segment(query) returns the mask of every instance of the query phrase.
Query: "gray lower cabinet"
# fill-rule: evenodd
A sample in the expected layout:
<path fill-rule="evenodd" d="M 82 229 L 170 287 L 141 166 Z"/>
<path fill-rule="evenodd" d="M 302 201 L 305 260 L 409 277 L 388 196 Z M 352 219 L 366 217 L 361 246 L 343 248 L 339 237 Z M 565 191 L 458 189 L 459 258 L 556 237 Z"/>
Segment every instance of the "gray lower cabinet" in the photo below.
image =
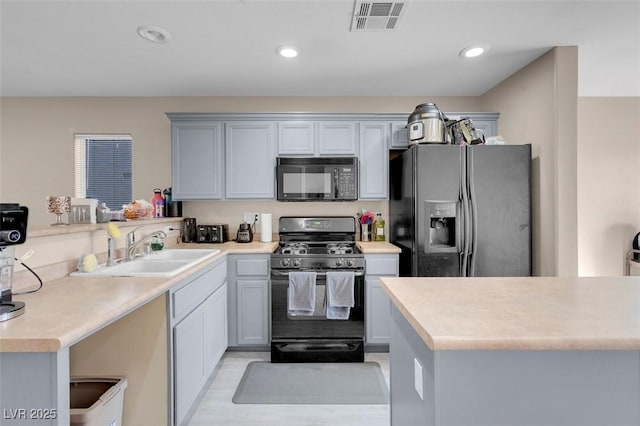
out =
<path fill-rule="evenodd" d="M 223 124 L 214 122 L 187 122 L 185 123 L 172 123 L 172 144 L 171 148 L 172 168 L 172 197 L 177 200 L 222 199 L 223 158 L 222 151 L 223 140 L 222 135 Z"/>
<path fill-rule="evenodd" d="M 226 163 L 225 198 L 230 199 L 271 199 L 275 198 L 275 156 L 276 127 L 274 122 L 262 121 L 256 122 L 250 121 L 244 122 L 226 122 L 225 127 L 225 153 Z"/>
<path fill-rule="evenodd" d="M 170 315 L 172 359 L 171 367 L 172 421 L 177 425 L 183 424 L 203 387 L 227 348 L 227 287 L 226 280 L 227 270 L 226 261 L 222 260 L 194 278 L 185 280 L 185 284 L 180 284 L 170 291 L 169 303 Z"/>
<path fill-rule="evenodd" d="M 399 269 L 398 254 L 365 254 L 366 269 L 365 282 L 365 342 L 367 346 L 378 345 L 388 345 L 390 337 L 390 323 L 391 301 L 380 284 L 379 278 L 382 276 L 398 276 Z"/>
<path fill-rule="evenodd" d="M 270 277 L 270 254 L 232 254 L 228 256 L 229 286 L 228 301 L 229 321 L 229 347 L 258 347 L 263 348 L 270 343 L 270 293 L 269 289 Z"/>

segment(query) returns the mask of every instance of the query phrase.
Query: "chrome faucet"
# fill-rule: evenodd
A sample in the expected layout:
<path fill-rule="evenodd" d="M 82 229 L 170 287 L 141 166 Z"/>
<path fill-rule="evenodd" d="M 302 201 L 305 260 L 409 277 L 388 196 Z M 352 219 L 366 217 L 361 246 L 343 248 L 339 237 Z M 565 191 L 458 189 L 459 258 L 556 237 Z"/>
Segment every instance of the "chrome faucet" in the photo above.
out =
<path fill-rule="evenodd" d="M 138 247 L 143 243 L 153 238 L 159 238 L 163 239 L 167 237 L 167 234 L 163 231 L 156 231 L 142 237 L 140 240 L 136 241 L 135 232 L 143 226 L 140 226 L 127 233 L 126 258 L 127 261 L 133 260 L 135 257 L 135 252 Z"/>

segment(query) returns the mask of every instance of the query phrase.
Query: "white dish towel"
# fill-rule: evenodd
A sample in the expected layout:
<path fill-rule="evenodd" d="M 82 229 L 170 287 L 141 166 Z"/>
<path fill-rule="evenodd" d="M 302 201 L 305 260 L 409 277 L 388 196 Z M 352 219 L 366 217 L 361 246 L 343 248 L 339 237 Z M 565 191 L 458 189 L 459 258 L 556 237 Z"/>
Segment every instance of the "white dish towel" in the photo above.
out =
<path fill-rule="evenodd" d="M 350 313 L 350 308 L 353 307 L 355 302 L 354 297 L 354 273 L 349 271 L 343 272 L 336 272 L 330 271 L 326 273 L 326 281 L 327 319 L 331 319 L 348 320 Z"/>
<path fill-rule="evenodd" d="M 288 313 L 293 316 L 300 315 L 313 315 L 315 309 L 316 295 L 316 282 L 317 272 L 302 272 L 296 271 L 294 272 L 289 272 L 288 303 Z"/>

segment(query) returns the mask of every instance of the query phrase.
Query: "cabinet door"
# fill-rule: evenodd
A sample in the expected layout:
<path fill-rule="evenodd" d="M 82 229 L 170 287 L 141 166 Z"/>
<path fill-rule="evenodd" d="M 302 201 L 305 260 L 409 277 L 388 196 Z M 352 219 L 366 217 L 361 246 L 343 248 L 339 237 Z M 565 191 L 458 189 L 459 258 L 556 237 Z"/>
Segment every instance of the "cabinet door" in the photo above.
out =
<path fill-rule="evenodd" d="M 314 122 L 310 121 L 293 121 L 289 122 L 278 122 L 278 140 L 277 138 L 278 155 L 313 155 L 315 151 L 315 139 Z"/>
<path fill-rule="evenodd" d="M 275 125 L 273 122 L 228 122 L 225 128 L 226 183 L 225 199 L 275 198 Z"/>
<path fill-rule="evenodd" d="M 318 122 L 318 151 L 319 155 L 356 155 L 357 144 L 356 133 L 356 123 L 350 122 Z"/>
<path fill-rule="evenodd" d="M 206 378 L 211 374 L 223 355 L 227 348 L 228 341 L 227 330 L 227 285 L 225 284 L 212 293 L 205 303 L 205 325 L 204 329 L 205 337 L 205 372 Z"/>
<path fill-rule="evenodd" d="M 399 122 L 391 122 L 391 142 L 390 149 L 407 149 L 409 144 L 409 139 L 407 125 L 407 121 L 403 121 Z"/>
<path fill-rule="evenodd" d="M 237 313 L 238 317 L 237 330 L 237 340 L 239 345 L 263 345 L 269 343 L 269 303 L 268 280 L 237 280 Z"/>
<path fill-rule="evenodd" d="M 172 195 L 175 200 L 221 199 L 222 195 L 223 158 L 222 153 L 222 123 L 172 123 Z"/>
<path fill-rule="evenodd" d="M 360 141 L 359 170 L 360 175 L 359 184 L 359 199 L 384 199 L 388 198 L 388 164 L 389 160 L 388 145 L 390 128 L 388 122 L 369 122 L 360 124 Z"/>
<path fill-rule="evenodd" d="M 366 342 L 369 344 L 388 344 L 390 336 L 390 323 L 391 301 L 380 284 L 378 277 L 365 278 L 366 327 Z"/>
<path fill-rule="evenodd" d="M 203 303 L 174 327 L 175 399 L 177 424 L 181 423 L 198 394 L 206 378 L 204 358 L 205 351 L 204 344 L 205 305 Z"/>

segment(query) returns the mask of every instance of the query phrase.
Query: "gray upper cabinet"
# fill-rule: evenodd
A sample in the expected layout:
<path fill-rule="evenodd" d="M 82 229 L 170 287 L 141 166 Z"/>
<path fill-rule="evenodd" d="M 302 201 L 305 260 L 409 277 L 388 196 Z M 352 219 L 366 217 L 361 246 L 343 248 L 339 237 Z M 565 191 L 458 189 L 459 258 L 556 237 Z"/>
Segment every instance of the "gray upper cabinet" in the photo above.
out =
<path fill-rule="evenodd" d="M 407 149 L 409 144 L 409 138 L 407 125 L 407 121 L 395 121 L 391 123 L 391 140 L 390 149 Z"/>
<path fill-rule="evenodd" d="M 278 140 L 277 144 L 278 150 L 278 155 L 298 155 L 313 156 L 315 153 L 315 123 L 312 121 L 285 121 L 283 122 L 278 122 Z"/>
<path fill-rule="evenodd" d="M 388 196 L 388 180 L 389 142 L 390 126 L 388 122 L 363 122 L 359 126 L 359 199 L 386 199 Z"/>
<path fill-rule="evenodd" d="M 403 150 L 409 147 L 407 124 L 408 113 L 357 114 L 341 113 L 166 113 L 172 123 L 172 175 L 173 197 L 178 200 L 260 199 L 264 200 L 275 199 L 275 156 L 313 157 L 324 156 L 357 156 L 359 160 L 359 199 L 388 199 L 388 168 L 389 150 Z M 498 113 L 484 113 L 446 112 L 447 117 L 453 121 L 468 116 L 486 137 L 498 135 Z"/>
<path fill-rule="evenodd" d="M 318 155 L 356 155 L 357 151 L 357 142 L 356 133 L 357 123 L 349 121 L 329 121 L 325 122 L 318 122 Z"/>
<path fill-rule="evenodd" d="M 237 122 L 227 122 L 225 126 L 226 188 L 225 195 L 226 199 L 249 199 L 253 198 L 266 199 L 271 199 L 275 197 L 275 149 L 276 127 L 274 122 L 264 121 L 239 121 Z"/>
<path fill-rule="evenodd" d="M 222 151 L 222 123 L 208 122 L 172 123 L 172 195 L 175 200 L 222 199 L 223 156 Z"/>

